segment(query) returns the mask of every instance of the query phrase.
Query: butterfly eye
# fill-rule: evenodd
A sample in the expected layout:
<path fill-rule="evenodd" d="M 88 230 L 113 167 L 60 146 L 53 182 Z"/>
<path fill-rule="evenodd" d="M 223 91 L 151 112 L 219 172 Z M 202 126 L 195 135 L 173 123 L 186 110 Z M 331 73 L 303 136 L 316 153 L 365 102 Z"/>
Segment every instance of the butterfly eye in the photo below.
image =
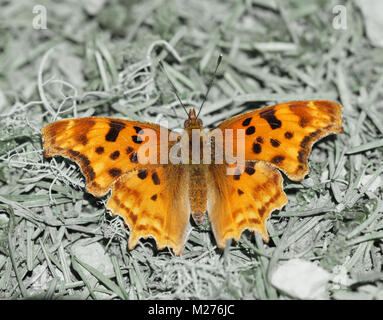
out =
<path fill-rule="evenodd" d="M 199 127 L 200 126 L 204 125 L 203 124 L 202 120 L 201 119 L 197 119 Z"/>
<path fill-rule="evenodd" d="M 190 127 L 190 120 L 185 120 L 184 125 L 185 129 L 187 127 Z"/>

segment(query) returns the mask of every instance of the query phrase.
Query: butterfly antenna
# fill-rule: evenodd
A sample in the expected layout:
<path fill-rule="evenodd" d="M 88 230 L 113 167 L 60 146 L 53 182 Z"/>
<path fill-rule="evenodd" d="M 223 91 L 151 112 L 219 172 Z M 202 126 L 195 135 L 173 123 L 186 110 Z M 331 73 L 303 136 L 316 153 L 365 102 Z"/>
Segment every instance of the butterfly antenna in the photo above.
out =
<path fill-rule="evenodd" d="M 219 66 L 222 60 L 222 54 L 220 54 L 217 60 L 217 62 L 215 70 L 213 75 L 209 83 L 208 88 L 203 101 L 199 110 L 198 114 L 197 115 L 197 119 L 199 115 L 206 100 L 210 90 L 213 84 L 216 77 L 216 73 Z"/>
<path fill-rule="evenodd" d="M 189 115 L 185 106 L 182 102 L 179 96 L 178 95 L 177 90 L 175 86 L 170 79 L 168 74 L 162 62 L 163 61 L 159 61 L 159 64 L 162 70 L 166 76 L 167 80 L 172 88 L 174 93 L 176 96 L 179 102 L 185 111 L 188 116 L 190 116 Z"/>

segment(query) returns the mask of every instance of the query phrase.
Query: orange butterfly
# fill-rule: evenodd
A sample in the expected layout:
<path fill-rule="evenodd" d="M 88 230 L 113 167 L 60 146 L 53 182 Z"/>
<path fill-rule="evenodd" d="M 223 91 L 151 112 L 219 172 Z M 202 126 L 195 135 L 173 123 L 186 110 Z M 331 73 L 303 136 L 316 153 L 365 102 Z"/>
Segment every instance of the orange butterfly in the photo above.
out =
<path fill-rule="evenodd" d="M 178 139 L 165 141 L 169 152 L 174 145 L 186 135 L 191 142 L 193 129 L 202 132 L 202 121 L 197 117 L 194 109 L 190 109 L 183 133 L 177 134 L 155 124 L 126 120 L 96 117 L 64 120 L 52 123 L 42 129 L 44 153 L 45 157 L 61 155 L 77 162 L 86 178 L 86 191 L 99 198 L 112 191 L 106 207 L 113 213 L 122 216 L 130 231 L 129 249 L 133 249 L 140 238 L 154 237 L 159 250 L 169 246 L 177 256 L 182 253 L 186 239 L 186 231 L 191 213 L 196 223 L 200 225 L 207 210 L 218 247 L 224 248 L 227 240 L 232 238 L 238 241 L 242 232 L 246 229 L 260 233 L 266 243 L 269 238 L 266 228 L 266 222 L 272 211 L 283 207 L 288 201 L 282 186 L 283 180 L 279 168 L 292 180 L 301 181 L 309 171 L 307 161 L 313 142 L 329 134 L 342 133 L 342 106 L 332 101 L 319 100 L 314 101 L 296 101 L 271 106 L 239 115 L 222 122 L 217 128 L 221 130 L 232 129 L 234 154 L 238 148 L 238 143 L 243 143 L 245 160 L 242 170 L 234 171 L 234 175 L 227 175 L 227 168 L 236 169 L 236 164 L 220 163 L 214 158 L 209 164 L 160 163 L 160 154 L 156 155 L 158 162 L 143 164 L 140 160 L 139 148 L 148 140 L 144 137 L 145 131 L 154 131 L 157 137 L 153 145 L 161 149 L 160 132 L 166 132 L 166 136 L 175 135 Z M 210 140 L 213 152 L 216 141 Z M 240 129 L 244 132 L 240 139 Z"/>

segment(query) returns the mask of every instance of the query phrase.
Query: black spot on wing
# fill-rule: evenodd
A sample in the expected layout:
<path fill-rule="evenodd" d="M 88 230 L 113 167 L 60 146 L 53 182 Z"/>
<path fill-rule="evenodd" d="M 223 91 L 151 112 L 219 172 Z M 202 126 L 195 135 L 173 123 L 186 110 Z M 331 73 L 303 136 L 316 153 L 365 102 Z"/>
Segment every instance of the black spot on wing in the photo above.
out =
<path fill-rule="evenodd" d="M 243 126 L 248 126 L 250 123 L 252 119 L 252 117 L 248 117 L 250 118 L 246 118 L 242 123 Z"/>
<path fill-rule="evenodd" d="M 254 162 L 248 161 L 250 162 L 246 162 L 246 166 L 249 167 L 254 168 L 255 166 L 255 162 Z"/>
<path fill-rule="evenodd" d="M 77 151 L 76 151 L 69 149 L 68 152 L 70 156 L 80 163 L 81 166 L 84 167 L 84 168 L 89 166 L 90 165 L 90 161 L 87 156 L 84 155 Z"/>
<path fill-rule="evenodd" d="M 253 175 L 255 173 L 255 169 L 251 167 L 247 167 L 246 166 L 245 171 L 248 175 Z"/>
<path fill-rule="evenodd" d="M 80 162 L 81 162 L 83 166 L 88 166 L 90 165 L 90 161 L 89 161 L 88 157 L 84 156 L 86 155 L 81 154 L 78 156 L 78 160 L 80 160 Z"/>
<path fill-rule="evenodd" d="M 123 172 L 119 169 L 117 168 L 113 168 L 109 170 L 109 175 L 114 178 L 115 178 L 121 175 L 122 173 Z"/>
<path fill-rule="evenodd" d="M 270 142 L 273 147 L 279 147 L 280 145 L 280 141 L 276 139 L 270 139 Z"/>
<path fill-rule="evenodd" d="M 308 145 L 311 140 L 311 137 L 309 136 L 305 136 L 302 140 L 300 146 L 305 149 L 308 148 Z"/>
<path fill-rule="evenodd" d="M 95 151 L 97 154 L 103 154 L 104 152 L 104 147 L 100 146 L 96 148 Z"/>
<path fill-rule="evenodd" d="M 113 160 L 115 160 L 119 158 L 120 154 L 121 153 L 117 150 L 115 151 L 112 153 L 111 153 L 109 157 Z"/>
<path fill-rule="evenodd" d="M 153 182 L 155 185 L 159 185 L 160 184 L 160 180 L 157 173 L 155 172 L 153 172 L 152 177 Z"/>
<path fill-rule="evenodd" d="M 110 128 L 108 132 L 105 137 L 106 141 L 115 142 L 121 130 L 122 130 L 125 128 L 125 124 L 122 122 L 114 120 L 111 120 L 109 124 Z"/>
<path fill-rule="evenodd" d="M 136 133 L 139 134 L 143 134 L 143 129 L 141 127 L 135 126 L 133 127 Z"/>
<path fill-rule="evenodd" d="M 139 170 L 138 175 L 139 178 L 143 180 L 147 177 L 147 170 Z"/>
<path fill-rule="evenodd" d="M 275 116 L 275 110 L 274 108 L 270 108 L 260 112 L 260 117 L 266 120 L 270 126 L 272 130 L 276 129 L 281 128 L 282 124 L 280 120 Z"/>
<path fill-rule="evenodd" d="M 255 127 L 253 126 L 251 126 L 247 128 L 245 132 L 247 136 L 248 135 L 252 135 L 251 134 L 255 133 Z"/>
<path fill-rule="evenodd" d="M 253 152 L 257 154 L 261 153 L 262 149 L 261 145 L 258 143 L 254 143 L 252 147 Z"/>
<path fill-rule="evenodd" d="M 142 138 L 136 135 L 133 135 L 132 138 L 133 142 L 139 144 L 141 144 L 143 142 Z"/>
<path fill-rule="evenodd" d="M 316 138 L 320 135 L 322 131 L 319 129 L 315 131 L 310 133 L 311 134 L 309 134 L 311 138 L 315 139 Z"/>
<path fill-rule="evenodd" d="M 304 163 L 306 158 L 306 150 L 303 149 L 299 150 L 298 155 L 298 157 L 297 158 L 300 163 Z"/>
<path fill-rule="evenodd" d="M 136 152 L 132 152 L 134 153 L 131 153 L 129 157 L 131 162 L 134 163 L 138 163 L 138 157 Z"/>
<path fill-rule="evenodd" d="M 286 130 L 285 134 L 284 134 L 287 139 L 291 139 L 293 136 L 294 135 L 293 132 L 287 131 Z"/>
<path fill-rule="evenodd" d="M 285 158 L 285 157 L 281 155 L 276 155 L 278 156 L 274 156 L 271 160 L 272 163 L 277 164 L 281 164 Z"/>
<path fill-rule="evenodd" d="M 89 180 L 94 180 L 96 176 L 96 175 L 93 168 L 90 166 L 88 166 L 84 168 L 84 172 L 86 176 L 87 176 Z"/>
<path fill-rule="evenodd" d="M 233 179 L 238 181 L 239 179 L 240 181 L 240 177 L 242 173 L 241 169 L 238 167 L 236 167 L 234 172 Z"/>

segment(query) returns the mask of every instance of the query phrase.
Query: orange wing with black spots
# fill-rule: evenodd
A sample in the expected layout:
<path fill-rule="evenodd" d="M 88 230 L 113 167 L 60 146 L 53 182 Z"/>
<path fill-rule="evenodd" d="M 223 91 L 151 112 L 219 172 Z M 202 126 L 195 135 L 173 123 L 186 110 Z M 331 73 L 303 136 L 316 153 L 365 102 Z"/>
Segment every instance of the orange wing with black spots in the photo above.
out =
<path fill-rule="evenodd" d="M 190 214 L 188 194 L 188 189 L 189 177 L 187 167 L 180 165 L 166 165 L 155 168 L 135 171 L 125 175 L 114 184 L 112 188 L 112 193 L 106 207 L 111 210 L 113 214 L 118 214 L 123 217 L 130 230 L 129 243 L 128 242 L 129 249 L 133 249 L 140 238 L 153 237 L 156 241 L 158 249 L 162 249 L 166 247 L 172 248 L 173 252 L 178 256 L 183 250 L 186 237 L 186 232 Z"/>
<path fill-rule="evenodd" d="M 188 172 L 184 166 L 161 165 L 161 152 L 165 152 L 168 157 L 170 147 L 174 146 L 175 141 L 169 141 L 169 130 L 154 124 L 117 119 L 93 117 L 89 118 L 63 120 L 50 124 L 42 129 L 44 153 L 47 158 L 56 155 L 67 157 L 77 162 L 86 178 L 87 191 L 98 197 L 105 195 L 108 191 L 113 190 L 106 207 L 114 214 L 122 216 L 130 231 L 129 248 L 133 249 L 140 238 L 154 237 L 160 250 L 166 247 L 172 248 L 176 255 L 182 252 L 186 237 L 186 230 L 190 213 L 188 196 Z M 140 151 L 140 146 L 144 146 L 148 150 L 154 145 L 156 146 L 153 161 L 149 163 L 142 163 L 142 157 L 150 155 Z M 173 139 L 177 140 L 178 134 L 172 132 Z M 165 141 L 165 151 L 161 149 Z"/>
<path fill-rule="evenodd" d="M 234 150 L 237 150 L 237 129 L 244 129 L 245 160 L 250 161 L 262 160 L 269 163 L 283 171 L 290 179 L 298 181 L 303 179 L 309 171 L 307 161 L 313 143 L 321 138 L 330 134 L 343 133 L 342 122 L 342 106 L 332 101 L 320 100 L 312 101 L 295 101 L 267 107 L 239 115 L 222 122 L 217 128 L 223 129 L 233 129 L 233 140 Z"/>
<path fill-rule="evenodd" d="M 313 143 L 326 135 L 343 132 L 342 123 L 342 106 L 333 101 L 295 101 L 271 106 L 236 116 L 221 123 L 218 128 L 222 130 L 233 129 L 233 155 L 237 154 L 240 142 L 244 147 L 245 165 L 244 169 L 233 175 L 226 175 L 226 170 L 233 167 L 226 164 L 213 164 L 209 166 L 208 175 L 208 208 L 209 216 L 218 246 L 224 248 L 226 240 L 232 238 L 238 241 L 243 230 L 247 229 L 260 233 L 266 242 L 269 238 L 266 228 L 267 219 L 275 209 L 281 209 L 288 202 L 282 186 L 283 179 L 277 168 L 283 171 L 291 180 L 302 180 L 309 171 L 307 161 Z M 225 141 L 216 140 L 215 144 L 220 143 L 225 146 Z M 239 129 L 244 131 L 243 135 L 239 135 Z"/>
<path fill-rule="evenodd" d="M 339 104 L 329 101 L 295 101 L 265 108 L 240 115 L 224 121 L 217 129 L 232 129 L 234 154 L 238 151 L 237 136 L 242 128 L 244 134 L 239 142 L 245 146 L 245 162 L 237 166 L 217 163 L 217 142 L 227 142 L 209 139 L 208 145 L 214 153 L 213 163 L 193 165 L 183 164 L 171 165 L 163 163 L 162 152 L 169 158 L 176 141 L 182 140 L 180 135 L 174 133 L 170 142 L 169 130 L 154 124 L 119 119 L 97 118 L 69 119 L 53 123 L 42 129 L 44 153 L 46 157 L 61 155 L 77 162 L 86 178 L 87 191 L 99 197 L 113 190 L 106 208 L 123 217 L 130 230 L 129 248 L 133 248 L 140 238 L 153 237 L 159 249 L 166 247 L 172 248 L 175 254 L 181 254 L 185 242 L 187 225 L 191 211 L 196 221 L 201 223 L 207 207 L 214 234 L 219 247 L 223 248 L 227 239 L 239 240 L 242 231 L 246 229 L 259 232 L 264 240 L 268 240 L 266 222 L 272 211 L 281 208 L 288 202 L 282 187 L 282 177 L 277 168 L 282 170 L 292 180 L 302 180 L 308 172 L 307 160 L 313 143 L 322 137 L 330 134 L 343 132 L 341 114 L 343 109 Z M 188 136 L 187 146 L 193 151 L 193 139 L 187 133 L 193 129 L 202 130 L 202 123 L 192 108 L 182 137 Z M 141 152 L 144 145 L 148 149 L 155 146 L 154 162 L 146 163 L 142 161 L 147 155 Z M 235 169 L 234 174 L 227 174 L 227 169 Z"/>
<path fill-rule="evenodd" d="M 142 168 L 157 166 L 151 163 L 159 163 L 160 151 L 161 146 L 159 140 L 160 135 L 165 133 L 168 134 L 169 130 L 154 124 L 118 119 L 93 117 L 91 118 L 68 119 L 55 122 L 48 125 L 42 129 L 43 145 L 45 157 L 51 157 L 55 155 L 59 155 L 70 158 L 79 164 L 82 172 L 86 178 L 87 191 L 92 194 L 99 197 L 105 195 L 110 189 L 113 183 L 125 173 Z M 139 159 L 140 155 L 139 148 L 145 141 L 147 149 L 156 144 L 157 155 L 156 153 L 157 160 L 143 165 Z"/>
<path fill-rule="evenodd" d="M 269 238 L 266 228 L 266 222 L 273 210 L 280 209 L 287 203 L 287 198 L 282 188 L 283 180 L 282 176 L 278 170 L 261 161 L 257 162 L 246 162 L 242 171 L 239 167 L 223 165 L 210 165 L 208 171 L 208 207 L 209 217 L 218 247 L 224 248 L 227 240 L 232 238 L 238 242 L 242 232 L 246 229 L 260 233 L 266 243 Z M 230 168 L 236 169 L 233 175 L 228 175 L 226 170 Z"/>

